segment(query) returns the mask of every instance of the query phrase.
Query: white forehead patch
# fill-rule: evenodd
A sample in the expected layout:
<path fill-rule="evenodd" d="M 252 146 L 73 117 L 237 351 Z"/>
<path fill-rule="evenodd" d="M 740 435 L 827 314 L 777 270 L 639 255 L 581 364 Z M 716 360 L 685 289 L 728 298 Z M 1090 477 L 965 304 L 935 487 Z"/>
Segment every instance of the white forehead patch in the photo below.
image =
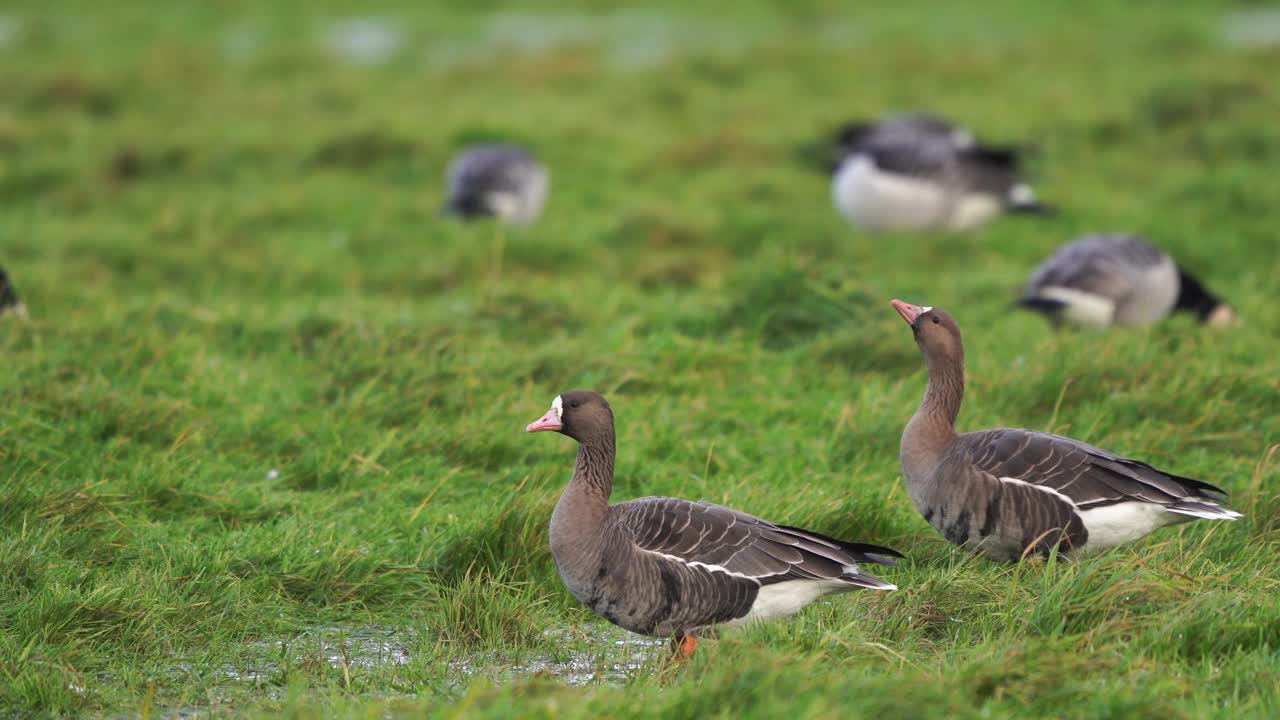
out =
<path fill-rule="evenodd" d="M 558 396 L 552 401 L 551 408 L 555 413 L 557 420 L 562 420 L 563 408 L 562 396 Z"/>
<path fill-rule="evenodd" d="M 931 306 L 926 306 L 921 308 L 921 314 L 929 312 L 935 309 Z"/>

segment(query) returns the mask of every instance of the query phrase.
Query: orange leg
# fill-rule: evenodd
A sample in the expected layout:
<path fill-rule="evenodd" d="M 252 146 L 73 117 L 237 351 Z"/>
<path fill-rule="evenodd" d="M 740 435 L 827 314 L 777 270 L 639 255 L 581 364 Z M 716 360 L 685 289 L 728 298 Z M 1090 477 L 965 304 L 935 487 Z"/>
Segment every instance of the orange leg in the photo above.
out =
<path fill-rule="evenodd" d="M 695 635 L 689 634 L 683 634 L 678 636 L 674 640 L 674 653 L 677 658 L 682 660 L 687 659 L 692 655 L 696 648 L 698 641 Z"/>

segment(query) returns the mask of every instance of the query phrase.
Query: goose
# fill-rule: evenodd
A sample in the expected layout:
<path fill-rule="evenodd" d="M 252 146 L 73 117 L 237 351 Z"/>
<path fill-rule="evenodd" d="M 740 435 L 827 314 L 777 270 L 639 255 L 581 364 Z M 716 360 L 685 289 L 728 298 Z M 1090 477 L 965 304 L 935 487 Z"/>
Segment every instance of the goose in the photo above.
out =
<path fill-rule="evenodd" d="M 0 269 L 0 317 L 11 313 L 19 317 L 23 317 L 27 314 L 25 306 L 20 299 L 7 274 L 1 266 Z"/>
<path fill-rule="evenodd" d="M 1055 547 L 1065 550 L 1104 549 L 1131 542 L 1161 527 L 1194 519 L 1234 520 L 1243 516 L 1225 507 L 1226 492 L 1205 482 L 1175 475 L 1076 440 L 1032 430 L 1004 428 L 958 434 L 954 426 L 963 401 L 964 361 L 960 330 L 955 320 L 944 310 L 892 300 L 892 306 L 911 328 L 928 369 L 928 386 L 922 401 L 903 432 L 899 454 L 909 494 L 922 517 L 950 542 L 998 561 L 1018 559 L 1028 552 L 1047 554 Z"/>
<path fill-rule="evenodd" d="M 1209 291 L 1201 282 L 1179 266 L 1164 252 L 1144 238 L 1129 234 L 1091 234 L 1082 236 L 1063 246 L 1033 272 L 1018 303 L 1022 307 L 1042 313 L 1056 324 L 1065 321 L 1093 328 L 1105 328 L 1113 325 L 1146 326 L 1163 319 L 1175 311 L 1194 312 L 1203 323 L 1217 327 L 1232 325 L 1237 317 L 1231 306 Z"/>
<path fill-rule="evenodd" d="M 897 133 L 876 133 L 842 160 L 832 178 L 832 198 L 837 210 L 853 225 L 867 231 L 939 230 L 960 231 L 975 229 L 1005 212 L 1047 214 L 1052 210 L 1038 201 L 1032 188 L 1020 179 L 1015 156 L 988 152 L 978 147 L 958 148 L 949 137 Z"/>
<path fill-rule="evenodd" d="M 541 215 L 549 190 L 549 173 L 527 150 L 511 145 L 479 145 L 467 148 L 454 159 L 447 172 L 448 198 L 445 211 L 467 219 L 483 216 L 493 216 L 515 225 L 529 225 Z"/>
<path fill-rule="evenodd" d="M 825 595 L 858 589 L 895 590 L 896 586 L 860 570 L 860 562 L 894 566 L 901 554 L 889 548 L 840 540 L 807 530 L 781 525 L 723 506 L 668 497 L 647 497 L 610 505 L 615 455 L 614 418 L 609 404 L 598 392 L 576 390 L 556 396 L 546 414 L 526 427 L 527 432 L 556 431 L 579 442 L 574 474 L 554 509 L 550 525 L 550 547 L 561 578 L 572 595 L 606 620 L 630 631 L 651 636 L 672 637 L 677 654 L 686 657 L 695 649 L 698 635 L 793 614 Z"/>
<path fill-rule="evenodd" d="M 864 145 L 884 137 L 900 137 L 922 141 L 941 140 L 960 150 L 978 150 L 994 161 L 1016 166 L 1022 150 L 1015 146 L 997 146 L 979 142 L 971 131 L 937 115 L 921 112 L 905 112 L 887 115 L 875 121 L 852 121 L 841 127 L 836 134 L 837 161 L 855 152 Z"/>

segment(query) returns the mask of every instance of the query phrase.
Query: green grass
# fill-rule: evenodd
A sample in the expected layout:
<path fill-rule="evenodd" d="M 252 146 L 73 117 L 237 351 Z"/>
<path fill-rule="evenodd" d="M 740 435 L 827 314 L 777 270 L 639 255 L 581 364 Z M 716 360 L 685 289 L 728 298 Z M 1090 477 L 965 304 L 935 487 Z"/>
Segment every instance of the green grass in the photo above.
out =
<path fill-rule="evenodd" d="M 354 4 L 18 3 L 2 11 L 10 29 L 0 55 L 0 254 L 33 317 L 0 323 L 0 715 L 292 716 L 797 717 L 1275 717 L 1280 714 L 1279 314 L 1275 310 L 1280 95 L 1276 48 L 1231 46 L 1221 35 L 1231 4 L 954 2 L 936 6 L 912 0 L 874 5 L 737 3 L 711 10 L 680 3 L 639 11 L 406 2 L 377 14 L 401 29 L 402 47 L 381 62 L 350 63 L 324 48 L 329 23 L 370 12 Z M 559 392 L 578 386 L 604 391 L 619 417 L 618 500 L 654 493 L 713 500 L 790 524 L 902 549 L 910 560 L 884 574 L 903 590 L 835 597 L 785 622 L 728 635 L 680 667 L 592 617 L 563 590 L 547 551 L 547 519 L 572 466 L 572 441 L 521 432 Z M 1051 428 L 1225 487 L 1246 520 L 1169 528 L 1129 548 L 1076 560 L 1000 567 L 953 551 L 915 513 L 899 478 L 897 440 L 923 389 L 924 374 L 910 335 L 887 304 L 891 296 L 951 309 L 966 333 L 971 385 L 961 425 Z M 961 119 L 991 139 L 1034 141 L 1039 194 L 1065 210 L 1053 220 L 1007 219 L 970 235 L 873 238 L 847 228 L 829 205 L 827 180 L 808 163 L 820 135 L 847 117 L 926 107 Z M 1058 332 L 1007 307 L 1029 269 L 1058 244 L 1085 230 L 1135 230 L 1156 239 L 1235 304 L 1246 321 L 1232 333 L 1209 332 L 1183 317 L 1146 332 Z M 547 216 L 527 232 L 445 221 L 438 213 L 444 164 L 461 144 L 497 136 L 529 143 L 554 169 Z M 500 51 L 513 26 L 533 26 L 537 41 Z"/>

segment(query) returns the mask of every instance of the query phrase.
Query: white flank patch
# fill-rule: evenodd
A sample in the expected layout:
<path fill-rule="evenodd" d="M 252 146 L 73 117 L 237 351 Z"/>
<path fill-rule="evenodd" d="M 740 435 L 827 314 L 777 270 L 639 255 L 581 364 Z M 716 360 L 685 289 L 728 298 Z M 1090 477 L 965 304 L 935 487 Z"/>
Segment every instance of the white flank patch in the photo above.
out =
<path fill-rule="evenodd" d="M 1027 486 L 1048 494 L 1052 495 L 1064 501 L 1079 514 L 1075 501 L 1066 495 L 1051 487 L 1030 483 L 1016 478 L 1008 477 L 1000 477 L 999 480 L 1006 483 Z"/>
<path fill-rule="evenodd" d="M 1011 188 L 1009 194 L 1009 198 L 1010 202 L 1016 205 L 1030 205 L 1036 203 L 1036 195 L 1030 186 L 1022 183 L 1018 183 Z"/>
<path fill-rule="evenodd" d="M 840 589 L 849 589 L 847 584 L 834 581 L 793 580 L 767 585 L 761 587 L 753 604 L 747 614 L 724 624 L 726 628 L 793 615 L 822 596 Z"/>
<path fill-rule="evenodd" d="M 1099 329 L 1109 327 L 1113 322 L 1115 311 L 1115 302 L 1103 296 L 1075 289 L 1056 286 L 1048 286 L 1037 290 L 1036 294 L 1040 297 L 1065 303 L 1062 313 L 1063 318 L 1080 325 Z"/>
<path fill-rule="evenodd" d="M 748 575 L 743 573 L 732 571 L 722 566 L 695 561 L 691 561 L 680 557 L 656 551 L 643 548 L 637 546 L 637 549 L 683 564 L 690 567 L 699 567 L 713 572 L 717 572 L 740 578 L 758 580 L 755 576 Z"/>
<path fill-rule="evenodd" d="M 551 408 L 555 413 L 557 420 L 562 422 L 563 408 L 563 401 L 561 396 L 556 396 L 551 404 Z"/>
<path fill-rule="evenodd" d="M 971 193 L 963 196 L 956 203 L 949 219 L 945 225 L 948 229 L 961 231 L 971 229 L 986 223 L 1000 214 L 1004 208 L 1002 204 L 996 196 L 985 194 Z"/>
<path fill-rule="evenodd" d="M 870 158 L 864 155 L 852 155 L 841 165 L 832 182 L 833 201 L 839 211 L 852 224 L 868 230 L 897 230 L 926 229 L 943 223 L 950 210 L 949 198 L 944 188 L 930 181 L 886 173 L 878 169 Z"/>
<path fill-rule="evenodd" d="M 521 210 L 521 203 L 519 198 L 516 194 L 507 192 L 491 192 L 486 195 L 486 203 L 493 214 L 504 219 L 511 220 L 517 217 Z"/>
<path fill-rule="evenodd" d="M 973 147 L 976 141 L 973 135 L 968 131 L 961 129 L 955 129 L 950 135 L 951 142 L 956 147 L 962 149 L 967 149 Z"/>
<path fill-rule="evenodd" d="M 1179 521 L 1176 515 L 1172 515 L 1164 505 L 1144 502 L 1124 502 L 1081 511 L 1080 515 L 1088 534 L 1087 546 L 1091 548 L 1104 549 L 1132 542 L 1156 529 Z"/>

